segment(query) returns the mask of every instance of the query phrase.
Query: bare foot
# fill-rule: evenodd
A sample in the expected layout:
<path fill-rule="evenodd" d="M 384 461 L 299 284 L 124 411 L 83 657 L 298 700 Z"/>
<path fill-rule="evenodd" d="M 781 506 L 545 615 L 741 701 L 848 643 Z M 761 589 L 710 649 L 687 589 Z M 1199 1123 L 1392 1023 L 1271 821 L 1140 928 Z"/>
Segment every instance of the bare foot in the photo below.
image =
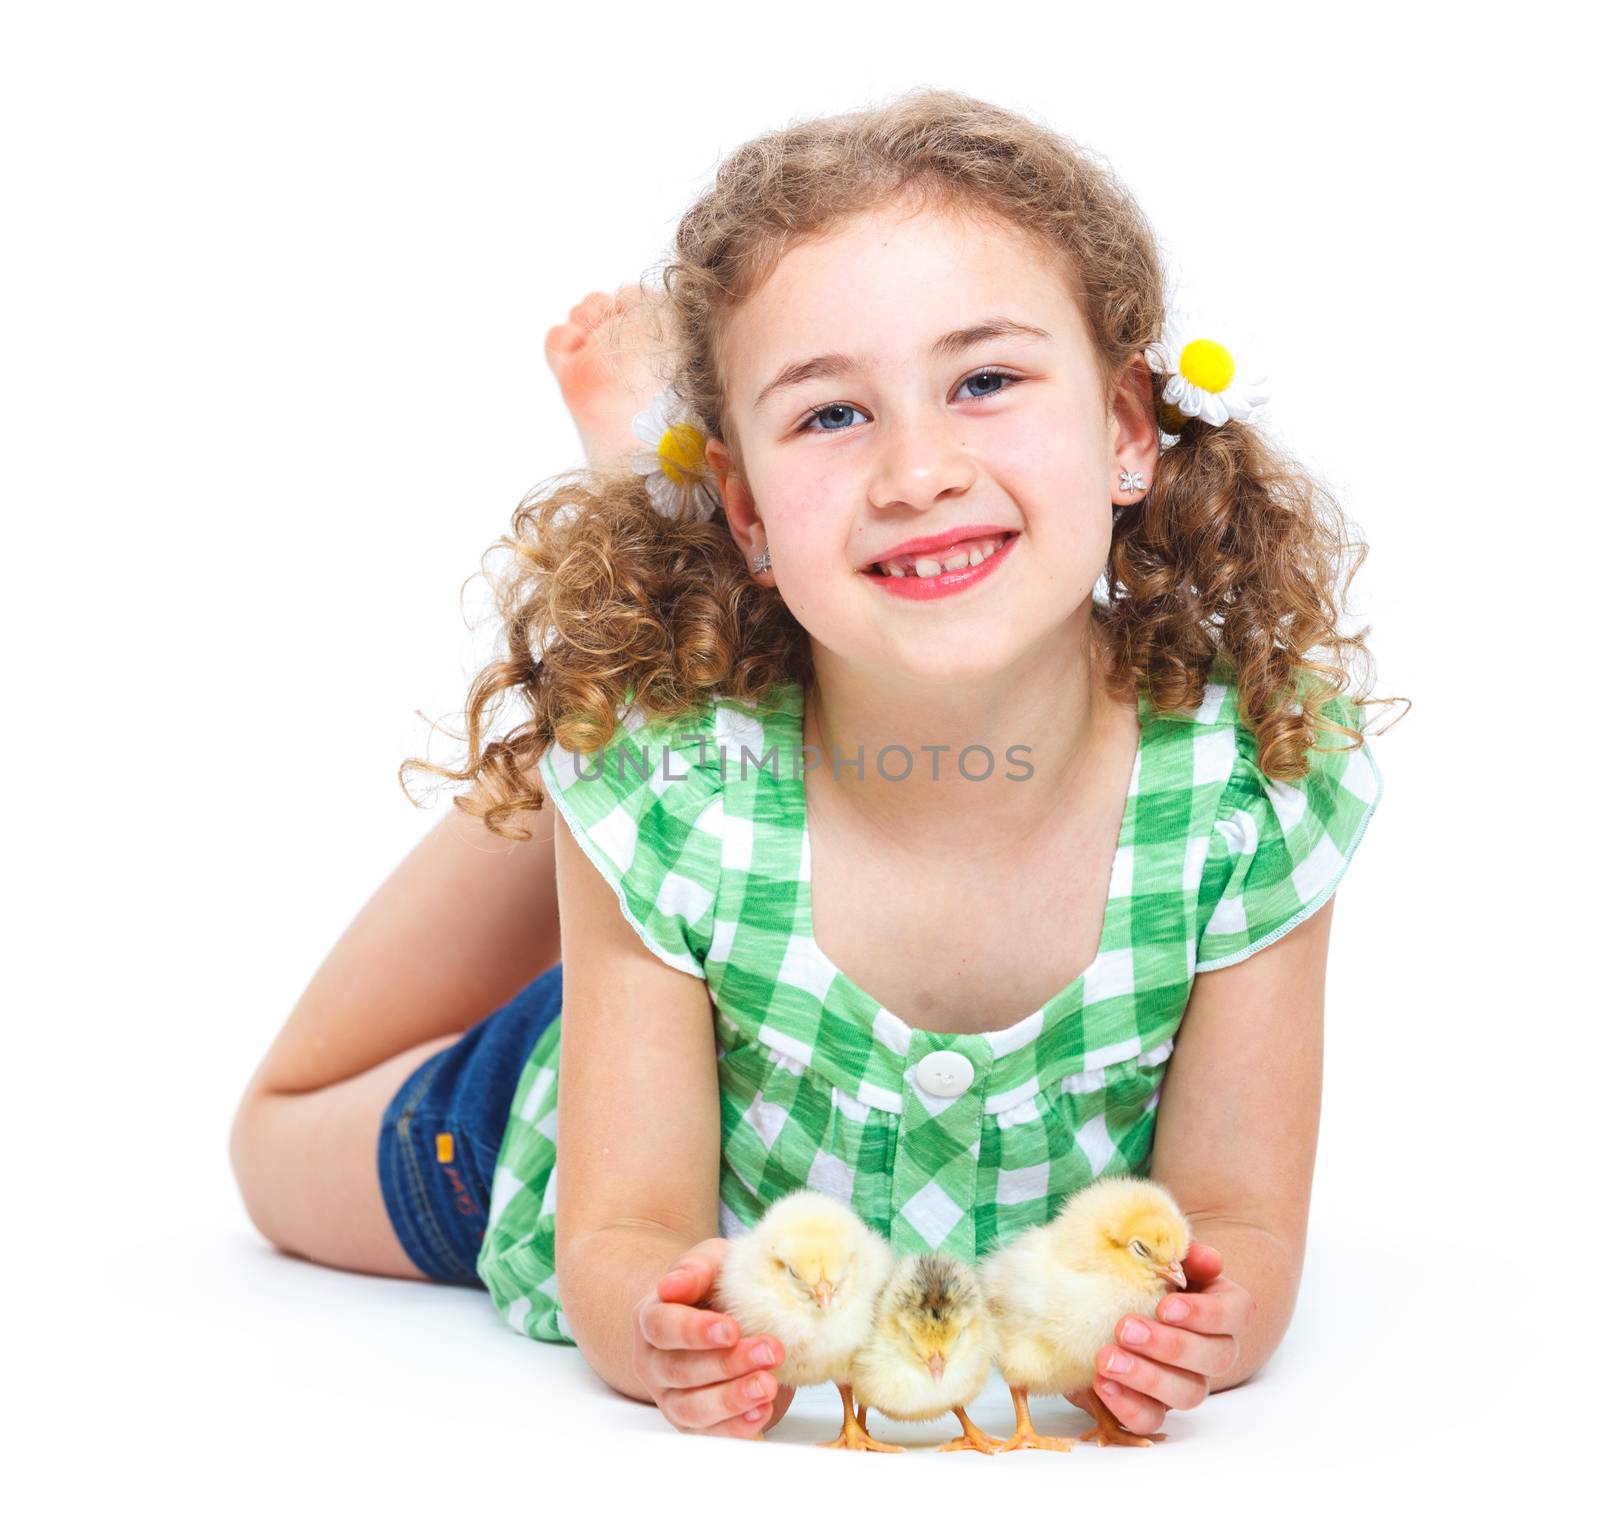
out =
<path fill-rule="evenodd" d="M 593 291 L 572 308 L 568 320 L 549 329 L 544 351 L 578 431 L 590 464 L 617 463 L 642 445 L 631 430 L 634 415 L 644 410 L 666 385 L 662 362 L 672 330 L 671 312 L 663 292 L 632 283 L 613 294 Z"/>

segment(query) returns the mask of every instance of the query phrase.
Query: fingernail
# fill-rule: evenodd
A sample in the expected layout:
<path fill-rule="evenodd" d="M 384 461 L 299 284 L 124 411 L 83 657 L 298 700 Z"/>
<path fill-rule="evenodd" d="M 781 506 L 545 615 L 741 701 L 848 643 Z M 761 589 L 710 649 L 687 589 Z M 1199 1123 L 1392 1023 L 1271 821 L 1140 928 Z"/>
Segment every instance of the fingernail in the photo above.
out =
<path fill-rule="evenodd" d="M 720 1323 L 713 1327 L 710 1332 L 711 1341 L 721 1345 L 731 1344 L 733 1340 L 733 1331 L 731 1325 L 724 1323 Z"/>
<path fill-rule="evenodd" d="M 772 1347 L 767 1344 L 761 1344 L 753 1351 L 752 1358 L 754 1363 L 761 1366 L 772 1366 L 776 1361 L 776 1356 Z"/>
<path fill-rule="evenodd" d="M 751 1422 L 756 1422 L 764 1419 L 767 1414 L 765 1408 L 755 1408 L 744 1414 L 745 1420 Z"/>
<path fill-rule="evenodd" d="M 1179 1322 L 1185 1320 L 1189 1314 L 1189 1308 L 1185 1302 L 1176 1298 L 1172 1298 L 1162 1303 L 1161 1316 L 1166 1322 Z"/>
<path fill-rule="evenodd" d="M 1107 1362 L 1107 1372 L 1111 1374 L 1118 1374 L 1123 1373 L 1132 1368 L 1133 1362 L 1130 1356 L 1120 1353 L 1113 1353 Z"/>
<path fill-rule="evenodd" d="M 1102 1386 L 1099 1393 L 1104 1397 L 1117 1397 L 1120 1393 L 1120 1387 L 1114 1382 L 1107 1381 Z"/>
<path fill-rule="evenodd" d="M 747 1383 L 746 1391 L 750 1399 L 757 1400 L 767 1399 L 771 1393 L 770 1383 L 765 1376 L 756 1376 Z"/>
<path fill-rule="evenodd" d="M 1143 1344 L 1149 1340 L 1150 1334 L 1148 1327 L 1140 1320 L 1129 1321 L 1124 1327 L 1121 1336 L 1123 1342 L 1132 1345 Z"/>

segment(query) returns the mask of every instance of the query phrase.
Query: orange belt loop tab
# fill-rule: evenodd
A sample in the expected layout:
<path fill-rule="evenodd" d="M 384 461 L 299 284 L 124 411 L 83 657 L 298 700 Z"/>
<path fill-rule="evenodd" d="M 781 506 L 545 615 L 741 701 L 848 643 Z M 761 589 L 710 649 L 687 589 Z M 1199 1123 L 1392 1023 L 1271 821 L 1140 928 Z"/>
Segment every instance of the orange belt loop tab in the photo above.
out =
<path fill-rule="evenodd" d="M 449 1164 L 454 1159 L 454 1145 L 453 1134 L 446 1132 L 442 1132 L 436 1135 L 436 1153 L 438 1162 L 442 1164 Z"/>

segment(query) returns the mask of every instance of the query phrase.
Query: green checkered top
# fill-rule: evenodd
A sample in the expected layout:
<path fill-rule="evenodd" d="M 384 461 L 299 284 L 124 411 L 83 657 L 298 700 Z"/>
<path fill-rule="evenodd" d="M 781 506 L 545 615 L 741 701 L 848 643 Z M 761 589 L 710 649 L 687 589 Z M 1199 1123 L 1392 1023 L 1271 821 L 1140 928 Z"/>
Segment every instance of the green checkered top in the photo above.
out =
<path fill-rule="evenodd" d="M 813 938 L 801 732 L 805 692 L 797 683 L 777 686 L 757 708 L 718 698 L 688 717 L 648 722 L 631 706 L 608 748 L 588 757 L 552 746 L 539 765 L 549 794 L 645 944 L 668 965 L 705 980 L 715 1023 L 721 1116 L 720 1232 L 744 1232 L 772 1201 L 803 1185 L 841 1197 L 899 1251 L 949 1250 L 970 1261 L 1052 1215 L 1069 1194 L 1103 1174 L 1148 1174 L 1161 1083 L 1195 974 L 1233 964 L 1280 938 L 1324 903 L 1339 883 L 1382 793 L 1382 780 L 1369 747 L 1310 753 L 1311 772 L 1299 782 L 1273 782 L 1258 769 L 1255 737 L 1239 717 L 1236 688 L 1220 657 L 1199 706 L 1159 715 L 1140 692 L 1141 737 L 1125 805 L 1098 954 L 1086 970 L 1019 1023 L 984 1033 L 936 1033 L 915 1029 L 839 972 Z M 556 1111 L 560 1018 L 533 1047 L 516 1092 L 493 1175 L 488 1225 L 476 1268 L 505 1322 L 528 1337 L 572 1343 L 555 1280 Z M 1328 708 L 1347 727 L 1362 728 L 1364 711 L 1342 696 Z"/>

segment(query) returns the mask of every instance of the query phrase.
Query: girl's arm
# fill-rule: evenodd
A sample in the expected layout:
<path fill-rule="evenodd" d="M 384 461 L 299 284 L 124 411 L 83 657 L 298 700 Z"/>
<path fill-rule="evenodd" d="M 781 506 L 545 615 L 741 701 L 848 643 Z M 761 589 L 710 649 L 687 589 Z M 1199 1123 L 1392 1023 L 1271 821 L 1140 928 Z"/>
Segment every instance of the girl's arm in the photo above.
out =
<path fill-rule="evenodd" d="M 1257 1303 L 1234 1366 L 1211 1382 L 1213 1391 L 1243 1382 L 1267 1361 L 1288 1328 L 1303 1263 L 1321 1105 L 1324 997 L 1333 897 L 1280 941 L 1231 967 L 1197 975 L 1162 1091 L 1151 1173 L 1171 1189 L 1193 1221 L 1197 1236 L 1223 1254 L 1227 1275 L 1245 1286 Z"/>
<path fill-rule="evenodd" d="M 691 1250 L 708 1286 L 720 1261 L 718 1190 L 721 1146 L 720 1107 L 712 1010 L 705 982 L 665 964 L 647 949 L 620 912 L 616 896 L 558 815 L 556 849 L 564 983 L 557 1129 L 556 1250 L 561 1297 L 573 1339 L 596 1372 L 620 1393 L 655 1404 L 681 1429 L 713 1430 L 757 1406 L 782 1412 L 772 1375 L 758 1373 L 764 1346 L 781 1359 L 781 1347 L 768 1337 L 742 1340 L 731 1318 L 690 1304 L 680 1293 L 667 1305 L 656 1293 L 661 1278 Z M 722 1328 L 731 1332 L 725 1347 L 713 1335 Z"/>
<path fill-rule="evenodd" d="M 1102 1350 L 1096 1363 L 1104 1374 L 1113 1351 L 1129 1356 L 1133 1368 L 1108 1376 L 1124 1390 L 1108 1403 L 1123 1424 L 1139 1434 L 1153 1431 L 1169 1408 L 1190 1409 L 1211 1392 L 1246 1381 L 1274 1352 L 1292 1316 L 1303 1260 L 1321 1100 L 1324 984 L 1332 916 L 1333 899 L 1277 942 L 1233 966 L 1197 975 L 1162 1090 L 1150 1175 L 1171 1190 L 1191 1220 L 1195 1239 L 1222 1256 L 1204 1259 L 1198 1292 L 1170 1294 L 1154 1319 L 1128 1317 L 1119 1322 L 1117 1347 Z M 1137 1321 L 1149 1336 L 1136 1348 L 1123 1335 Z M 1181 1302 L 1189 1311 L 1182 1327 L 1169 1324 L 1168 1311 Z M 1238 1349 L 1218 1350 L 1231 1337 Z"/>

